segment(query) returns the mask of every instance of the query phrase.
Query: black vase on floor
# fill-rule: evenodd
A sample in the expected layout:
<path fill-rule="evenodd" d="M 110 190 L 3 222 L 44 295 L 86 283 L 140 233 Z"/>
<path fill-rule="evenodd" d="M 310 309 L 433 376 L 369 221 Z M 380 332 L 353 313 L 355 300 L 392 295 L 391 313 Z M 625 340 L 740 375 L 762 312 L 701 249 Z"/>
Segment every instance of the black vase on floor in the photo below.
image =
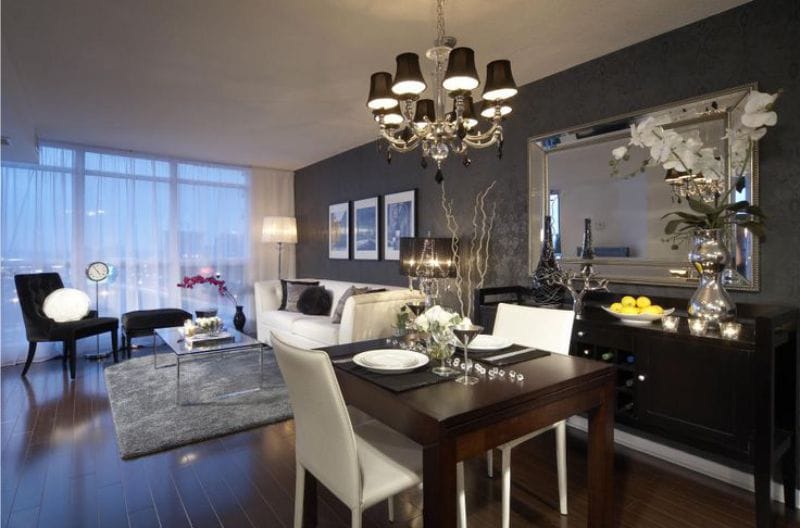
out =
<path fill-rule="evenodd" d="M 235 314 L 233 318 L 233 324 L 237 331 L 243 331 L 246 321 L 246 317 L 243 311 L 243 305 L 237 305 Z"/>

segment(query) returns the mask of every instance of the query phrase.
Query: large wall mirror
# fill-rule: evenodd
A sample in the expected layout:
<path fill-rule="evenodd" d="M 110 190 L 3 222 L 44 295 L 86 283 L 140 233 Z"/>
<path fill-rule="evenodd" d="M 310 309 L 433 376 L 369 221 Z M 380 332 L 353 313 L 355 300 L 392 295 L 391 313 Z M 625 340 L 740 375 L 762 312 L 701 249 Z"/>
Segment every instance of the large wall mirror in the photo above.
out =
<path fill-rule="evenodd" d="M 689 209 L 684 200 L 680 203 L 665 180 L 665 170 L 658 168 L 649 168 L 631 177 L 613 174 L 609 163 L 614 148 L 629 144 L 629 126 L 651 116 L 669 115 L 671 123 L 665 127 L 698 134 L 706 146 L 716 146 L 729 178 L 733 178 L 730 162 L 730 146 L 724 137 L 727 129 L 741 116 L 744 97 L 755 85 L 749 85 L 651 109 L 529 139 L 529 263 L 531 275 L 538 262 L 542 244 L 544 216 L 551 215 L 556 254 L 564 268 L 578 268 L 583 261 L 579 257 L 584 230 L 584 219 L 591 218 L 596 256 L 593 262 L 598 273 L 614 282 L 671 286 L 696 286 L 697 274 L 688 261 L 689 244 L 685 241 L 677 245 L 664 232 L 665 221 L 661 217 L 669 211 Z M 733 226 L 726 235 L 732 257 L 725 279 L 729 289 L 757 291 L 759 287 L 759 242 L 749 231 Z M 745 168 L 746 184 L 742 192 L 731 194 L 730 201 L 745 200 L 758 204 L 758 152 L 754 145 L 752 156 Z M 647 153 L 637 148 L 627 166 L 637 168 Z"/>

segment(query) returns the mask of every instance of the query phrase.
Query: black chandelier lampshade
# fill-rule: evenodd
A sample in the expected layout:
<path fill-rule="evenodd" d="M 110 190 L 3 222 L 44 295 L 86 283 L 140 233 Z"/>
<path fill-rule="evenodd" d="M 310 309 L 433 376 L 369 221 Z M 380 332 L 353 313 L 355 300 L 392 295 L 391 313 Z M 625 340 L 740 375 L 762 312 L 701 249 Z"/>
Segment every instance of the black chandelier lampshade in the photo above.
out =
<path fill-rule="evenodd" d="M 428 124 L 425 120 L 426 117 L 430 123 L 435 122 L 435 114 L 434 101 L 431 99 L 421 99 L 416 102 L 416 108 L 414 118 L 414 124 L 422 128 Z"/>
<path fill-rule="evenodd" d="M 400 273 L 405 276 L 435 278 L 451 278 L 456 277 L 455 255 L 452 248 L 452 239 L 448 238 L 419 237 L 411 238 L 405 237 L 400 239 Z M 427 246 L 427 255 L 425 255 Z"/>
<path fill-rule="evenodd" d="M 393 93 L 401 97 L 415 97 L 424 91 L 427 86 L 420 69 L 419 56 L 414 53 L 402 53 L 396 57 L 397 67 L 394 82 L 391 89 Z"/>
<path fill-rule="evenodd" d="M 505 100 L 516 95 L 518 90 L 512 74 L 510 60 L 496 60 L 491 62 L 487 66 L 487 70 L 486 81 L 482 98 L 488 101 L 496 101 Z"/>
<path fill-rule="evenodd" d="M 367 105 L 371 110 L 384 110 L 393 108 L 398 106 L 398 100 L 391 90 L 392 84 L 392 78 L 390 73 L 386 72 L 378 72 L 371 75 L 370 88 Z"/>
<path fill-rule="evenodd" d="M 476 70 L 474 52 L 471 48 L 460 47 L 452 50 L 449 55 L 446 73 L 442 84 L 444 88 L 450 92 L 464 92 L 472 90 L 479 85 L 479 78 Z"/>

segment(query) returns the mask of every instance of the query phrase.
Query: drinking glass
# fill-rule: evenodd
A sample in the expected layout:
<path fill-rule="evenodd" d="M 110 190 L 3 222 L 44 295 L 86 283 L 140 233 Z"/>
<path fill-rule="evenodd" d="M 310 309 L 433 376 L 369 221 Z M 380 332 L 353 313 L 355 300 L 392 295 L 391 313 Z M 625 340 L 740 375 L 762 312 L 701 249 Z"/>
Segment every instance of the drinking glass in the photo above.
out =
<path fill-rule="evenodd" d="M 473 385 L 479 382 L 478 378 L 470 375 L 470 370 L 468 358 L 468 350 L 469 344 L 485 329 L 481 326 L 475 325 L 458 325 L 452 328 L 452 332 L 464 347 L 464 374 L 455 379 L 455 382 L 466 385 Z"/>
<path fill-rule="evenodd" d="M 431 333 L 428 343 L 428 352 L 431 357 L 440 361 L 440 365 L 431 369 L 432 372 L 440 376 L 451 376 L 459 372 L 444 363 L 453 353 L 453 334 L 449 328 L 435 331 Z"/>

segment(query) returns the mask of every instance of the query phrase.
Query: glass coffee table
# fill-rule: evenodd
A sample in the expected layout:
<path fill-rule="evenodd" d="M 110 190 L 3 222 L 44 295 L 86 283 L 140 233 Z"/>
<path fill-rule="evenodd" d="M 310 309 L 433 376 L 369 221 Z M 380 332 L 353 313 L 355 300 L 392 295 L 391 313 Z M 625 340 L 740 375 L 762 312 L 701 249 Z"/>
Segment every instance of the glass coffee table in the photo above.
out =
<path fill-rule="evenodd" d="M 196 344 L 190 348 L 186 345 L 182 327 L 156 329 L 155 333 L 170 349 L 176 356 L 176 402 L 181 405 L 181 364 L 187 361 L 210 356 L 220 356 L 237 355 L 248 352 L 257 352 L 259 365 L 259 382 L 257 387 L 227 392 L 215 398 L 221 399 L 257 391 L 263 389 L 263 370 L 265 345 L 255 339 L 232 329 L 224 331 L 232 336 L 232 341 L 211 343 L 206 345 L 200 345 Z"/>

